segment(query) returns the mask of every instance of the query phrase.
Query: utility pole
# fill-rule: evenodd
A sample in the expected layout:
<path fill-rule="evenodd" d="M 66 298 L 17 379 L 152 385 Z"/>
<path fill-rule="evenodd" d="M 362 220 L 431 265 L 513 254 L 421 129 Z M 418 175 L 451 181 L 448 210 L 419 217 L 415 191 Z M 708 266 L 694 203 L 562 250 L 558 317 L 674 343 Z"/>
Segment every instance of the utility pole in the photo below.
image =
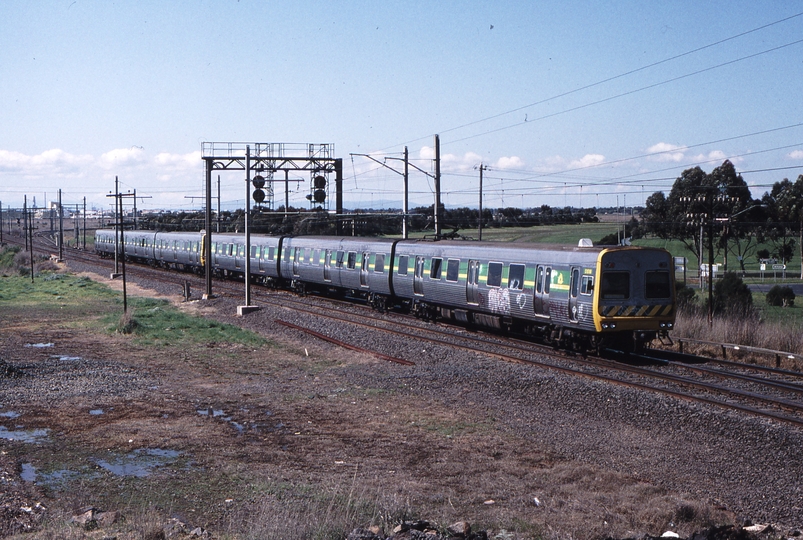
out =
<path fill-rule="evenodd" d="M 32 218 L 33 212 L 29 211 L 25 219 L 27 220 L 30 219 L 30 223 L 26 223 L 29 237 L 30 249 L 29 253 L 30 255 L 30 262 L 31 282 L 34 283 L 34 274 L 33 237 L 33 216 Z"/>
<path fill-rule="evenodd" d="M 479 169 L 479 208 L 478 231 L 478 240 L 482 241 L 483 210 L 483 171 L 487 169 L 481 162 Z"/>
<path fill-rule="evenodd" d="M 120 273 L 119 266 L 119 257 L 121 237 L 120 229 L 121 231 L 121 212 L 118 214 L 119 186 L 118 176 L 115 176 L 115 191 L 114 195 L 115 199 L 115 240 L 115 269 L 114 274 L 116 275 Z"/>
<path fill-rule="evenodd" d="M 402 230 L 404 239 L 408 239 L 408 225 L 409 203 L 408 189 L 409 183 L 409 167 L 411 166 L 428 177 L 435 178 L 431 174 L 414 165 L 409 163 L 408 147 L 404 148 L 404 157 L 401 159 L 404 163 L 403 172 L 399 172 L 386 164 L 367 154 L 349 154 L 352 156 L 358 156 L 365 157 L 394 172 L 403 176 L 404 182 L 403 209 L 403 213 Z M 400 160 L 400 158 L 386 157 L 385 160 Z"/>
<path fill-rule="evenodd" d="M 244 230 L 245 238 L 245 270 L 244 274 L 245 294 L 245 307 L 251 306 L 250 275 L 250 240 L 249 217 L 251 207 L 250 203 L 251 193 L 251 169 L 250 146 L 246 146 L 246 155 L 245 202 Z"/>
<path fill-rule="evenodd" d="M 206 198 L 205 203 L 205 233 L 203 236 L 203 246 L 202 250 L 204 259 L 205 275 L 205 292 L 202 299 L 209 299 L 213 297 L 212 292 L 211 244 L 211 231 L 212 227 L 211 210 L 211 174 L 213 163 L 210 159 L 205 159 L 205 194 Z"/>
<path fill-rule="evenodd" d="M 434 220 L 435 236 L 437 240 L 441 235 L 440 202 L 441 197 L 440 180 L 440 146 L 439 137 L 436 133 L 434 137 L 435 149 L 435 172 L 434 181 L 435 197 Z"/>
<path fill-rule="evenodd" d="M 0 201 L 0 243 L 2 243 L 3 239 L 3 225 L 2 206 L 2 201 Z"/>
<path fill-rule="evenodd" d="M 217 180 L 217 211 L 216 228 L 216 232 L 220 234 L 221 210 L 221 198 L 220 200 L 221 195 L 220 191 L 221 191 L 220 175 L 218 175 Z"/>
<path fill-rule="evenodd" d="M 25 240 L 25 247 L 26 251 L 29 250 L 28 241 L 28 228 L 27 205 L 27 195 L 28 194 L 24 195 L 23 216 L 22 226 L 23 228 L 23 233 Z"/>
<path fill-rule="evenodd" d="M 403 214 L 402 227 L 403 239 L 408 239 L 408 225 L 409 203 L 409 160 L 408 147 L 405 145 L 404 150 L 403 195 Z"/>
<path fill-rule="evenodd" d="M 86 197 L 83 197 L 83 249 L 86 250 Z"/>
<path fill-rule="evenodd" d="M 62 192 L 59 188 L 58 195 L 58 207 L 59 227 L 58 244 L 59 248 L 59 252 L 58 261 L 62 263 L 63 257 L 63 217 L 62 196 Z"/>

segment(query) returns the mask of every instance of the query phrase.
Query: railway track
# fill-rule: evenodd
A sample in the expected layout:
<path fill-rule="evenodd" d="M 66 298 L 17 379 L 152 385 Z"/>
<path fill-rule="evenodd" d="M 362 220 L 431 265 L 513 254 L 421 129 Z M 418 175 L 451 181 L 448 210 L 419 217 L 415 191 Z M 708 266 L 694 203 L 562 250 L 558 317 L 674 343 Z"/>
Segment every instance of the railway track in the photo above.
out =
<path fill-rule="evenodd" d="M 521 339 L 468 330 L 457 326 L 425 323 L 411 317 L 383 316 L 366 307 L 356 310 L 352 301 L 345 308 L 328 298 L 323 306 L 316 297 L 301 299 L 285 291 L 275 291 L 253 286 L 252 297 L 258 302 L 314 316 L 311 321 L 325 319 L 402 337 L 490 356 L 501 360 L 598 380 L 703 403 L 727 410 L 733 410 L 803 427 L 803 374 L 779 369 L 655 350 L 641 356 L 613 354 L 609 357 L 584 356 L 568 353 Z M 131 276 L 175 284 L 178 293 L 188 281 L 198 288 L 205 286 L 204 279 L 191 273 L 170 272 L 143 265 L 128 263 Z M 315 328 L 297 325 L 277 318 L 275 322 L 343 346 L 367 352 L 388 360 L 412 366 L 412 361 L 370 347 L 348 343 Z M 244 285 L 240 282 L 215 280 L 217 294 L 242 298 Z M 65 255 L 96 266 L 104 264 L 93 253 L 70 249 Z M 35 248 L 50 251 L 50 246 L 38 244 Z"/>

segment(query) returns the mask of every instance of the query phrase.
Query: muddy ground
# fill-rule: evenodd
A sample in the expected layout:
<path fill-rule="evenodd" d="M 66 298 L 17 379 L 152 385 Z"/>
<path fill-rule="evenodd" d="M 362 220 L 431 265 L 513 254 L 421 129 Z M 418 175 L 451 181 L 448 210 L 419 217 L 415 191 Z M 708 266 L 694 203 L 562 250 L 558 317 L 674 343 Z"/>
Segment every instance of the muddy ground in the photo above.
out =
<path fill-rule="evenodd" d="M 3 313 L 0 320 L 0 357 L 7 371 L 0 375 L 0 425 L 7 430 L 0 440 L 1 536 L 28 531 L 21 538 L 156 538 L 179 520 L 188 532 L 198 526 L 216 538 L 343 538 L 353 527 L 375 525 L 388 530 L 402 519 L 425 518 L 444 526 L 463 519 L 499 538 L 596 538 L 659 534 L 670 528 L 685 535 L 711 524 L 732 523 L 743 518 L 711 498 L 667 489 L 628 470 L 601 467 L 551 448 L 548 431 L 535 438 L 496 417 L 499 413 L 470 386 L 458 392 L 414 388 L 412 369 L 336 347 L 271 324 L 257 325 L 268 343 L 258 348 L 220 342 L 201 347 L 157 348 L 137 344 L 131 335 L 114 334 L 90 322 L 104 313 L 64 316 L 56 298 L 51 306 L 38 305 Z M 185 303 L 177 296 L 170 298 L 181 310 L 235 323 L 236 302 L 224 299 Z M 116 519 L 91 532 L 70 522 L 70 518 L 89 507 L 116 512 Z M 129 284 L 129 295 L 156 294 Z M 466 354 L 487 367 L 499 361 Z M 118 288 L 103 275 L 92 278 Z M 272 320 L 267 308 L 258 316 Z"/>

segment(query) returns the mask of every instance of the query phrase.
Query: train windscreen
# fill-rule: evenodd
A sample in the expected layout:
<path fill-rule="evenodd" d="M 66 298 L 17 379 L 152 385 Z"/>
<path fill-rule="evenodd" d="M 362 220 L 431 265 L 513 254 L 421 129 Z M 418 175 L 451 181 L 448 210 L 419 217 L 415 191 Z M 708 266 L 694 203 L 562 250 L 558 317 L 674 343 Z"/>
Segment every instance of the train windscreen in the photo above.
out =
<path fill-rule="evenodd" d="M 602 273 L 601 284 L 601 299 L 628 299 L 630 296 L 630 273 L 625 271 L 606 271 Z"/>
<path fill-rule="evenodd" d="M 647 271 L 645 275 L 645 297 L 648 299 L 663 299 L 670 298 L 671 294 L 671 286 L 669 272 L 665 271 Z"/>

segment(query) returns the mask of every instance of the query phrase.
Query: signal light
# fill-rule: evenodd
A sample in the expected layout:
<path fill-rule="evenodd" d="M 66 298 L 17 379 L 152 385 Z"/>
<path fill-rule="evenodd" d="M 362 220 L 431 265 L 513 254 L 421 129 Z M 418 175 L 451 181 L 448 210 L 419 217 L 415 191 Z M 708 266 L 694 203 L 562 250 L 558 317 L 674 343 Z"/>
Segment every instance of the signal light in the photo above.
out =
<path fill-rule="evenodd" d="M 257 203 L 262 203 L 266 197 L 266 192 L 262 189 L 265 185 L 266 181 L 264 177 L 258 175 L 253 177 L 252 184 L 255 189 L 252 194 L 253 200 Z"/>

